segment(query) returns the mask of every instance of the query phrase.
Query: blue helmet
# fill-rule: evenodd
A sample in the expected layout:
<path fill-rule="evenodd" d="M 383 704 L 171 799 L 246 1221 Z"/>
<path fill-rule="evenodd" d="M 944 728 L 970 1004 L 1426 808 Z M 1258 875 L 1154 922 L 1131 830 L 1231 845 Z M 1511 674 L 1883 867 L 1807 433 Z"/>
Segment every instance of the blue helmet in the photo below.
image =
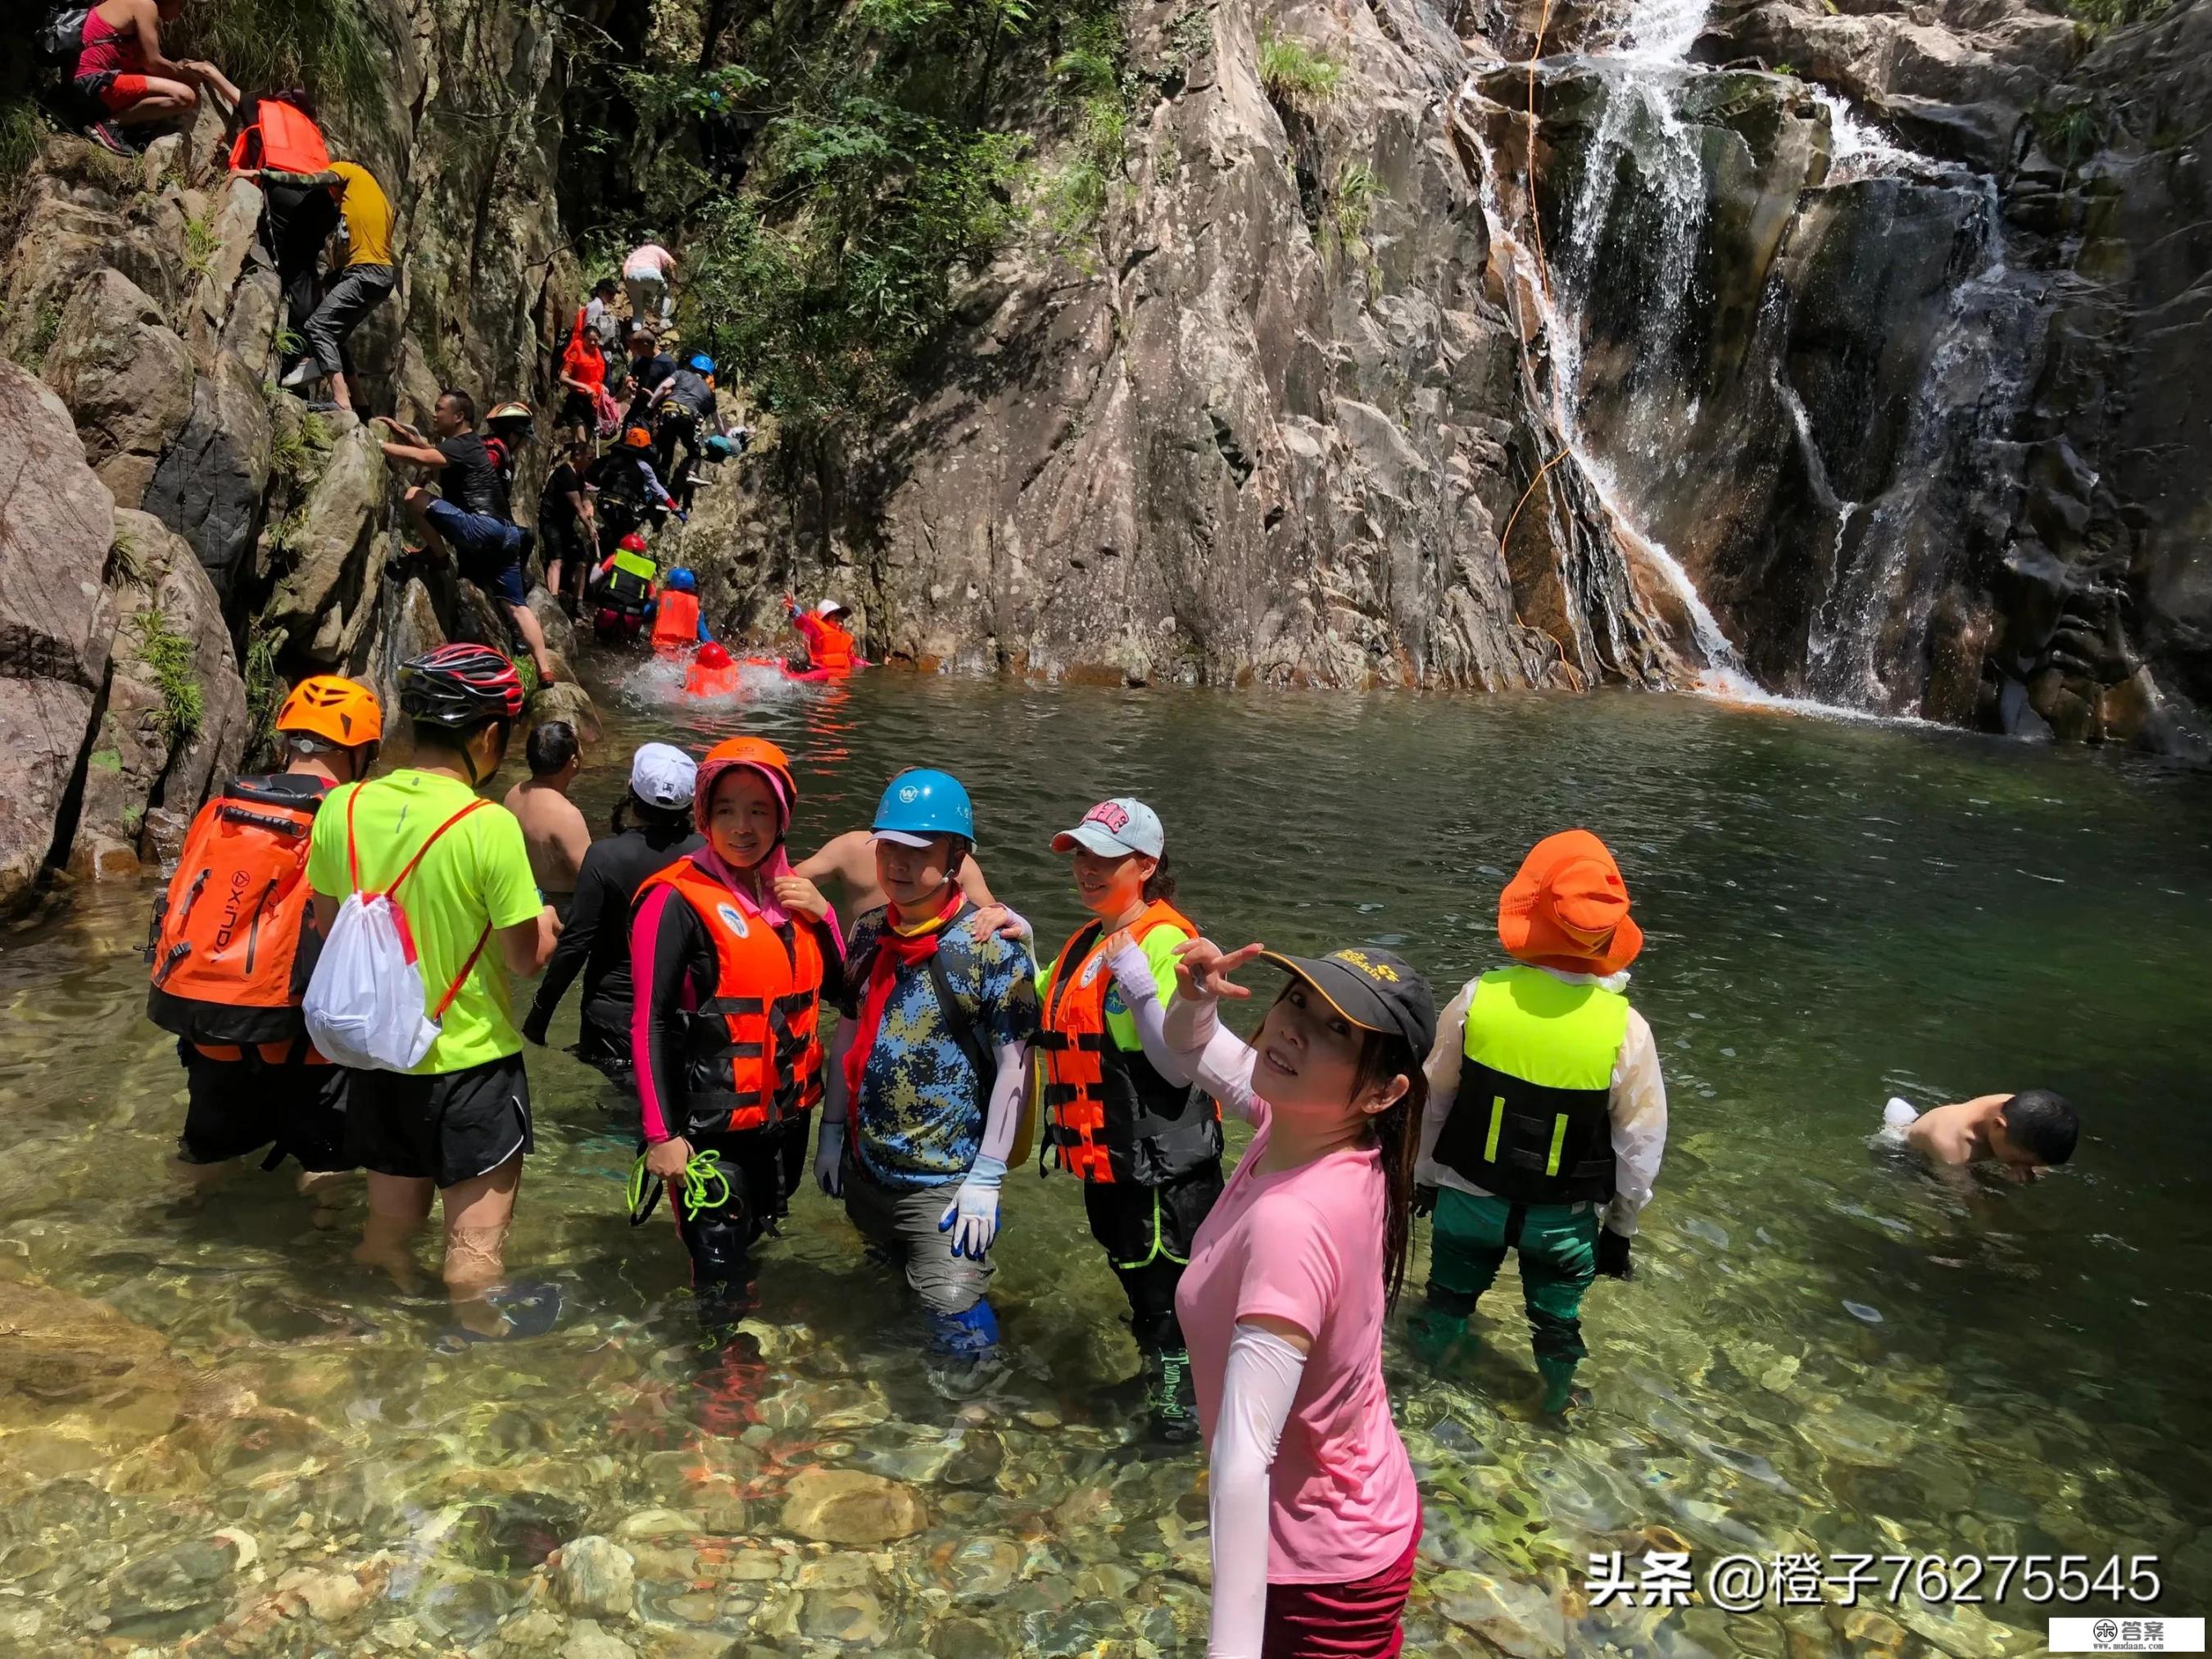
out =
<path fill-rule="evenodd" d="M 684 592 L 696 592 L 696 583 L 694 573 L 687 568 L 679 567 L 669 570 L 663 586 L 672 591 Z"/>
<path fill-rule="evenodd" d="M 968 793 L 957 780 L 943 770 L 919 769 L 900 774 L 888 783 L 872 825 L 875 833 L 919 846 L 933 835 L 953 835 L 975 841 L 974 810 Z"/>
<path fill-rule="evenodd" d="M 689 361 L 689 368 L 694 372 L 702 375 L 713 375 L 716 371 L 715 361 L 710 356 L 704 354 L 699 354 L 692 356 Z"/>

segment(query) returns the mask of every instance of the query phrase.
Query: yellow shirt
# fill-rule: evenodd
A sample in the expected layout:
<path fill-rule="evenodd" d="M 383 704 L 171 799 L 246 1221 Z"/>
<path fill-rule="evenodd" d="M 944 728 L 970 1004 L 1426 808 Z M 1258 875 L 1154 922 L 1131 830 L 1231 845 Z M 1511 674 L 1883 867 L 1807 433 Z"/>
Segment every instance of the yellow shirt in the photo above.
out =
<path fill-rule="evenodd" d="M 392 241 L 393 215 L 389 201 L 372 174 L 356 162 L 339 161 L 331 162 L 331 170 L 345 180 L 340 208 L 348 234 L 348 266 L 368 264 L 393 265 Z"/>

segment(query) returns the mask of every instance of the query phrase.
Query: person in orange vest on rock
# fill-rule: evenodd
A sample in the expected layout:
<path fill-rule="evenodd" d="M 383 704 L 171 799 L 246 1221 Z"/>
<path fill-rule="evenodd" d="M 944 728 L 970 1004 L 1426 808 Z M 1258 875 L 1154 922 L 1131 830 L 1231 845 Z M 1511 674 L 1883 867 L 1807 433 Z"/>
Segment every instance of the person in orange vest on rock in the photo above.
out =
<path fill-rule="evenodd" d="M 675 653 L 714 642 L 702 611 L 697 595 L 696 574 L 685 567 L 670 569 L 653 605 L 651 642 L 656 652 Z"/>
<path fill-rule="evenodd" d="M 301 88 L 290 88 L 266 96 L 245 98 L 239 106 L 240 131 L 228 154 L 231 170 L 258 176 L 264 194 L 264 240 L 286 299 L 289 328 L 303 337 L 320 301 L 316 270 L 322 248 L 337 229 L 342 217 L 339 198 L 323 185 L 273 175 L 321 175 L 331 169 L 331 159 L 313 98 Z"/>
<path fill-rule="evenodd" d="M 810 611 L 800 611 L 789 594 L 784 596 L 787 613 L 806 645 L 809 667 L 837 675 L 847 673 L 861 664 L 854 635 L 843 625 L 842 619 L 850 617 L 849 609 L 836 600 L 823 599 Z"/>
<path fill-rule="evenodd" d="M 76 91 L 87 104 L 106 114 L 86 129 L 87 136 L 114 154 L 136 155 L 118 129 L 163 122 L 188 123 L 198 111 L 201 88 L 211 89 L 225 105 L 238 106 L 242 95 L 213 64 L 199 60 L 172 60 L 162 52 L 160 25 L 177 21 L 185 9 L 184 0 L 103 0 L 82 13 L 73 81 Z"/>
<path fill-rule="evenodd" d="M 374 763 L 381 738 L 381 708 L 372 692 L 348 679 L 323 675 L 301 681 L 285 699 L 276 717 L 276 745 L 288 763 L 281 774 L 238 778 L 200 811 L 189 830 L 179 866 L 157 909 L 149 944 L 149 1019 L 177 1036 L 190 1094 L 171 1172 L 191 1188 L 202 1188 L 234 1171 L 240 1158 L 273 1145 L 265 1169 L 290 1155 L 301 1162 L 300 1192 L 321 1192 L 359 1164 L 345 1152 L 345 1073 L 313 1051 L 300 1007 L 322 937 L 308 922 L 313 894 L 307 872 L 311 829 L 324 796 L 335 786 L 361 781 Z"/>
<path fill-rule="evenodd" d="M 706 843 L 647 878 L 639 889 L 630 936 L 634 983 L 633 1061 L 642 1113 L 642 1168 L 633 1187 L 633 1222 L 641 1221 L 657 1196 L 649 1183 L 667 1183 L 677 1230 L 690 1256 L 702 1324 L 725 1329 L 746 1310 L 750 1246 L 784 1215 L 806 1168 L 810 1115 L 823 1097 L 825 1061 L 818 1021 L 822 995 L 842 995 L 843 951 L 836 917 L 817 887 L 793 873 L 785 842 L 798 792 L 784 751 L 760 738 L 739 737 L 711 749 L 697 769 L 692 811 Z"/>
<path fill-rule="evenodd" d="M 1195 1441 L 1198 1426 L 1187 1346 L 1176 1312 L 1176 1296 L 1196 1233 L 1223 1190 L 1223 1137 L 1218 1111 L 1206 1094 L 1167 1075 L 1146 1056 L 1146 1022 L 1152 1049 L 1165 1057 L 1160 1017 L 1176 987 L 1176 948 L 1200 936 L 1198 927 L 1177 908 L 1160 818 L 1146 804 L 1130 797 L 1097 803 L 1074 828 L 1053 837 L 1052 850 L 1071 855 L 1078 898 L 1093 918 L 1072 936 L 1039 981 L 1044 1030 L 1037 1041 L 1043 1085 L 1041 1170 L 1047 1148 L 1082 1182 L 1089 1226 L 1123 1286 L 1148 1382 L 1152 1433 L 1170 1444 Z M 1125 991 L 1116 975 L 1135 975 L 1135 995 Z"/>

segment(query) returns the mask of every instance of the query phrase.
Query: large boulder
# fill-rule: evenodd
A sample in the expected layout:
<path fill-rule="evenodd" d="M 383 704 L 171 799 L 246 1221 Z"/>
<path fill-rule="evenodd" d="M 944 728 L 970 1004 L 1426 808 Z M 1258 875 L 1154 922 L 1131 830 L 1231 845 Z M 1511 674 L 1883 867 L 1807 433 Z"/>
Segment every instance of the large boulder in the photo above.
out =
<path fill-rule="evenodd" d="M 143 500 L 162 454 L 182 428 L 191 409 L 195 374 L 184 343 L 168 326 L 158 302 L 120 272 L 103 265 L 82 281 L 61 315 L 55 343 L 45 360 L 44 378 L 70 408 L 88 460 L 120 505 L 135 507 Z"/>
<path fill-rule="evenodd" d="M 95 701 L 106 680 L 116 613 L 102 581 L 113 539 L 112 497 L 88 465 L 69 411 L 58 397 L 15 364 L 0 359 L 0 908 L 17 902 L 27 893 L 56 843 L 64 801 L 83 749 Z"/>
<path fill-rule="evenodd" d="M 263 613 L 265 623 L 285 629 L 322 664 L 336 663 L 347 653 L 349 620 L 375 602 L 382 562 L 372 556 L 384 512 L 389 474 L 373 431 L 356 424 L 339 431 L 306 499 L 282 528 L 279 558 L 286 566 Z M 319 630 L 319 619 L 337 619 L 326 639 Z"/>
<path fill-rule="evenodd" d="M 230 592 L 248 550 L 270 477 L 273 424 L 261 378 L 233 352 L 217 352 L 211 369 L 196 380 L 191 412 L 185 426 L 157 469 L 143 505 L 190 543 L 222 595 Z"/>

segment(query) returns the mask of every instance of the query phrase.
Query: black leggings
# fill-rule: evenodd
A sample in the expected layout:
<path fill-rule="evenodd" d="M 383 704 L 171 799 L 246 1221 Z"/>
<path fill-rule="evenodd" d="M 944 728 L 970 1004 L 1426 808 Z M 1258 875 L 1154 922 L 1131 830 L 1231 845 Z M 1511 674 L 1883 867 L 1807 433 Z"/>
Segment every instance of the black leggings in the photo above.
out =
<path fill-rule="evenodd" d="M 1215 1160 L 1157 1188 L 1121 1182 L 1085 1183 L 1085 1212 L 1095 1238 L 1105 1250 L 1131 1306 L 1131 1328 L 1140 1347 L 1151 1352 L 1181 1352 L 1186 1346 L 1176 1312 L 1175 1297 L 1196 1232 L 1221 1193 L 1223 1180 L 1218 1162 Z"/>

